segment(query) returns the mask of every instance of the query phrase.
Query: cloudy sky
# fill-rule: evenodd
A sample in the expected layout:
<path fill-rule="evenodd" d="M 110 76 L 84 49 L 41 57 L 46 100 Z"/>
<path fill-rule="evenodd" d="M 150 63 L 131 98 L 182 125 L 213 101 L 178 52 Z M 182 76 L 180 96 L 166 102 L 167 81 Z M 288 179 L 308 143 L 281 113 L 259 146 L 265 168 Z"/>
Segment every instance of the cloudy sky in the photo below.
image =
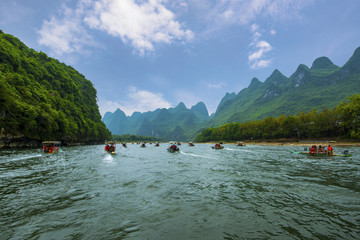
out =
<path fill-rule="evenodd" d="M 215 111 L 218 104 L 226 92 L 238 92 L 249 85 L 254 76 L 263 82 L 276 68 L 288 77 L 295 71 L 299 64 L 310 66 L 317 57 L 328 56 L 336 65 L 343 66 L 360 44 L 360 1 L 354 0 L 162 0 L 0 0 L 0 29 L 17 37 L 27 45 L 37 51 L 41 51 L 75 68 L 93 83 L 98 93 L 98 101 L 101 114 L 119 108 L 129 115 L 136 111 L 144 112 L 164 107 L 174 107 L 181 101 L 189 108 L 201 100 L 205 103 L 210 113 Z"/>

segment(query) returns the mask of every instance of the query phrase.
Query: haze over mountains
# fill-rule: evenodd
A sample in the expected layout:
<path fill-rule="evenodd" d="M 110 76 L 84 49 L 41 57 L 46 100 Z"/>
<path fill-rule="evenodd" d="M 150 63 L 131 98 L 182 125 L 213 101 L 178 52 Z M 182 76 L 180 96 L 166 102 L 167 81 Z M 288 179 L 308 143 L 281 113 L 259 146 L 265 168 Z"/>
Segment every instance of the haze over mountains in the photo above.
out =
<path fill-rule="evenodd" d="M 181 102 L 176 108 L 158 109 L 144 113 L 134 112 L 131 116 L 127 116 L 119 108 L 113 113 L 107 112 L 102 120 L 113 134 L 134 134 L 161 137 L 171 140 L 192 140 L 203 128 L 213 127 L 232 122 L 242 122 L 261 119 L 272 116 L 287 115 L 294 115 L 300 112 L 307 112 L 313 109 L 321 110 L 325 108 L 333 108 L 348 97 L 360 91 L 360 48 L 357 48 L 349 60 L 341 67 L 335 65 L 326 57 L 320 57 L 315 60 L 310 68 L 304 64 L 300 64 L 296 71 L 289 77 L 285 77 L 277 68 L 263 83 L 254 77 L 249 86 L 238 93 L 226 93 L 220 102 L 214 115 L 210 117 L 204 103 L 200 102 L 189 109 Z"/>

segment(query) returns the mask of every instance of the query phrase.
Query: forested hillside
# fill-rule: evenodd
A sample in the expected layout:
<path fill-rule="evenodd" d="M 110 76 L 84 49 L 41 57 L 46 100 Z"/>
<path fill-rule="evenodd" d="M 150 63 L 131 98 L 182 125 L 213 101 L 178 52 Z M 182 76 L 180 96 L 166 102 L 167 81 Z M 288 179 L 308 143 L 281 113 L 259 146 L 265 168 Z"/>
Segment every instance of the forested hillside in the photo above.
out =
<path fill-rule="evenodd" d="M 107 112 L 104 116 L 103 121 L 111 132 L 118 135 L 127 134 L 135 134 L 145 136 L 158 137 L 170 140 L 182 141 L 194 138 L 198 132 L 197 131 L 209 121 L 208 111 L 204 103 L 200 102 L 188 109 L 182 101 L 174 108 L 164 109 L 157 109 L 154 111 L 144 112 L 146 113 L 135 112 L 130 116 L 126 116 L 124 112 L 118 109 L 113 113 Z"/>
<path fill-rule="evenodd" d="M 29 48 L 15 37 L 4 33 L 0 29 L 0 115 L 1 137 L 3 141 L 11 137 L 33 139 L 38 141 L 47 140 L 60 140 L 64 143 L 82 142 L 86 143 L 97 142 L 110 138 L 110 133 L 101 119 L 97 103 L 96 90 L 91 82 L 70 66 L 65 65 L 57 60 L 49 57 L 44 52 L 37 52 Z"/>
<path fill-rule="evenodd" d="M 219 105 L 214 117 L 210 122 L 208 126 L 218 126 L 222 124 L 234 122 L 243 122 L 263 119 L 270 116 L 277 117 L 281 115 L 292 115 L 301 112 L 307 112 L 313 109 L 320 111 L 326 108 L 331 109 L 350 96 L 360 92 L 360 48 L 358 48 L 347 62 L 341 67 L 336 66 L 326 57 L 320 57 L 315 60 L 310 68 L 305 65 L 301 64 L 293 74 L 289 77 L 284 76 L 279 70 L 275 70 L 263 83 L 254 77 L 248 88 L 243 89 L 237 94 L 226 94 Z"/>
<path fill-rule="evenodd" d="M 297 115 L 292 115 L 288 116 L 282 115 L 276 118 L 270 117 L 260 120 L 241 123 L 228 123 L 216 128 L 209 128 L 204 130 L 196 137 L 196 141 L 200 142 L 217 141 L 230 141 L 253 140 L 290 139 L 332 139 L 337 138 L 356 139 L 360 139 L 360 94 L 356 94 L 340 104 L 333 109 L 325 109 L 318 113 L 315 109 L 307 113 L 302 112 Z"/>

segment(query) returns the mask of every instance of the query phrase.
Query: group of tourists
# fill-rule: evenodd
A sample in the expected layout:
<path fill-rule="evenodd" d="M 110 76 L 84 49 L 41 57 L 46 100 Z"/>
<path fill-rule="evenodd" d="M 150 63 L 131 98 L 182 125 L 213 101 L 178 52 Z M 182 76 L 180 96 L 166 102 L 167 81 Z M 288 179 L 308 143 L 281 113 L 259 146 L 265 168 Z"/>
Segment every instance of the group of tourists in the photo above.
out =
<path fill-rule="evenodd" d="M 58 152 L 58 147 L 54 146 L 45 146 L 44 144 L 43 149 L 44 153 L 51 153 Z"/>
<path fill-rule="evenodd" d="M 333 149 L 329 144 L 327 148 L 323 147 L 320 144 L 318 147 L 315 145 L 311 145 L 313 146 L 309 149 L 309 153 L 312 154 L 318 154 L 329 155 L 333 155 Z"/>
<path fill-rule="evenodd" d="M 105 147 L 105 151 L 110 152 L 115 152 L 116 147 L 113 145 L 109 145 L 108 143 Z"/>
<path fill-rule="evenodd" d="M 174 144 L 172 144 L 168 149 L 169 152 L 172 152 L 179 151 L 179 148 Z"/>

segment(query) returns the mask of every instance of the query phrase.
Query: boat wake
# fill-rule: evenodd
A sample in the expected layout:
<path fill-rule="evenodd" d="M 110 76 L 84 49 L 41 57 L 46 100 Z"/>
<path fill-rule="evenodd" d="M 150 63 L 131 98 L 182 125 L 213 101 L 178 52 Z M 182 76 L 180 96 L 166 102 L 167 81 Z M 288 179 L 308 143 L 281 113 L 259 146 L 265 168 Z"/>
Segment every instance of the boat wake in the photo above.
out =
<path fill-rule="evenodd" d="M 245 149 L 238 149 L 224 148 L 226 150 L 231 151 L 246 152 L 253 152 L 253 151 Z"/>
<path fill-rule="evenodd" d="M 29 155 L 18 157 L 11 159 L 9 159 L 9 162 L 16 161 L 26 160 L 34 158 L 43 157 L 43 156 L 42 154 L 39 154 L 35 155 Z"/>
<path fill-rule="evenodd" d="M 192 156 L 197 157 L 207 158 L 210 159 L 215 159 L 213 158 L 208 156 L 200 155 L 189 153 L 187 153 L 180 151 L 181 154 Z"/>
<path fill-rule="evenodd" d="M 109 154 L 107 154 L 104 158 L 103 160 L 107 162 L 112 162 L 114 158 Z"/>
<path fill-rule="evenodd" d="M 240 151 L 238 149 L 224 148 L 225 150 L 232 151 Z"/>

